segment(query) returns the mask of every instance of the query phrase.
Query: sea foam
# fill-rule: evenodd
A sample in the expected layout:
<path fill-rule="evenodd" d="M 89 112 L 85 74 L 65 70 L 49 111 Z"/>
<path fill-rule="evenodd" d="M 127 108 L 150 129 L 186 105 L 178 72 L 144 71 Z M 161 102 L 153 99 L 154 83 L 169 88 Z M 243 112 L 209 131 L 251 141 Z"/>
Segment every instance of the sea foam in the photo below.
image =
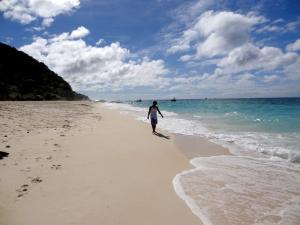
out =
<path fill-rule="evenodd" d="M 300 221 L 300 165 L 279 161 L 275 164 L 271 161 L 267 159 L 260 159 L 248 157 L 230 156 L 215 156 L 213 157 L 205 157 L 192 159 L 191 164 L 196 167 L 191 170 L 182 172 L 175 177 L 173 181 L 177 194 L 182 198 L 196 215 L 207 225 L 229 224 L 232 225 L 268 225 L 278 224 L 285 225 L 297 225 Z"/>

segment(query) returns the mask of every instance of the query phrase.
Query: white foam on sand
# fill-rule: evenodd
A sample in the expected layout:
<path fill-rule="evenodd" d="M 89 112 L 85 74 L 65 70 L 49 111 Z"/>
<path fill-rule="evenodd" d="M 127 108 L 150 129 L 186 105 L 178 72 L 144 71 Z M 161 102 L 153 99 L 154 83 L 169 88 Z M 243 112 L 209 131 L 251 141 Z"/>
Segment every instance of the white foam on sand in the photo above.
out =
<path fill-rule="evenodd" d="M 206 157 L 196 158 L 190 161 L 196 167 L 191 170 L 182 172 L 175 177 L 173 182 L 176 193 L 182 198 L 196 215 L 207 225 L 217 225 L 221 224 L 236 225 L 271 225 L 275 224 L 286 225 L 298 225 L 300 221 L 300 165 L 281 161 L 275 162 L 268 159 L 260 159 L 248 157 L 236 156 L 215 156 L 213 157 Z"/>
<path fill-rule="evenodd" d="M 209 219 L 206 215 L 204 211 L 205 211 L 205 209 L 201 209 L 200 207 L 195 200 L 185 193 L 183 187 L 180 182 L 181 176 L 183 176 L 187 173 L 192 172 L 190 171 L 184 171 L 183 173 L 177 174 L 173 180 L 173 185 L 176 193 L 189 207 L 194 214 L 199 217 L 202 222 L 206 225 L 213 225 Z"/>

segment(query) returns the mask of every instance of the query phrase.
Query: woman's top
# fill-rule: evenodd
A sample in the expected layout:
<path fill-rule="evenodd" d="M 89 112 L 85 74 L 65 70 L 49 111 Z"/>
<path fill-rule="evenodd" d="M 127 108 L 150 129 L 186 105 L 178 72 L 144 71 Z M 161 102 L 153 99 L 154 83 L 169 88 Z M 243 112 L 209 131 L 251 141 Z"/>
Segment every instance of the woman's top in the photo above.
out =
<path fill-rule="evenodd" d="M 151 106 L 150 115 L 151 119 L 157 119 L 157 107 L 155 107 Z"/>

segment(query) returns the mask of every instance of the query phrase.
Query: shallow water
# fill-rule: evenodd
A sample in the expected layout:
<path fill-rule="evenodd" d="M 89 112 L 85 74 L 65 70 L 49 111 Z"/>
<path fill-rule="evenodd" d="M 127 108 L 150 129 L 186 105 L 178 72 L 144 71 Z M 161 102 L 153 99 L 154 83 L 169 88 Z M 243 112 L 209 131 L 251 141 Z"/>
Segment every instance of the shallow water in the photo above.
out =
<path fill-rule="evenodd" d="M 298 165 L 280 161 L 276 163 L 266 159 L 259 159 L 246 157 L 228 156 L 217 156 L 215 157 L 208 157 L 196 158 L 191 161 L 195 169 L 178 174 L 174 180 L 174 185 L 179 196 L 184 199 L 199 217 L 208 224 L 252 225 L 271 225 L 275 224 L 294 225 L 300 224 L 300 178 L 299 180 L 300 169 Z M 197 212 L 197 209 L 203 213 Z"/>

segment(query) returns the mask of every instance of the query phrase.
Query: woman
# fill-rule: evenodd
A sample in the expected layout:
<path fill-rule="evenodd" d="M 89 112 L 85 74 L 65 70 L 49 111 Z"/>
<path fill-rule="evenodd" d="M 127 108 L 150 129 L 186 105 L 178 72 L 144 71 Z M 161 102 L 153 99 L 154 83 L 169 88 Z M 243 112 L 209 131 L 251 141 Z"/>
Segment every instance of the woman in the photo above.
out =
<path fill-rule="evenodd" d="M 158 107 L 157 106 L 157 101 L 153 101 L 152 107 L 151 105 L 149 108 L 147 119 L 149 119 L 149 115 L 150 115 L 152 128 L 154 134 L 155 132 L 156 134 L 155 128 L 156 130 L 157 118 L 157 111 L 161 116 L 163 119 L 163 116 L 160 111 Z"/>

